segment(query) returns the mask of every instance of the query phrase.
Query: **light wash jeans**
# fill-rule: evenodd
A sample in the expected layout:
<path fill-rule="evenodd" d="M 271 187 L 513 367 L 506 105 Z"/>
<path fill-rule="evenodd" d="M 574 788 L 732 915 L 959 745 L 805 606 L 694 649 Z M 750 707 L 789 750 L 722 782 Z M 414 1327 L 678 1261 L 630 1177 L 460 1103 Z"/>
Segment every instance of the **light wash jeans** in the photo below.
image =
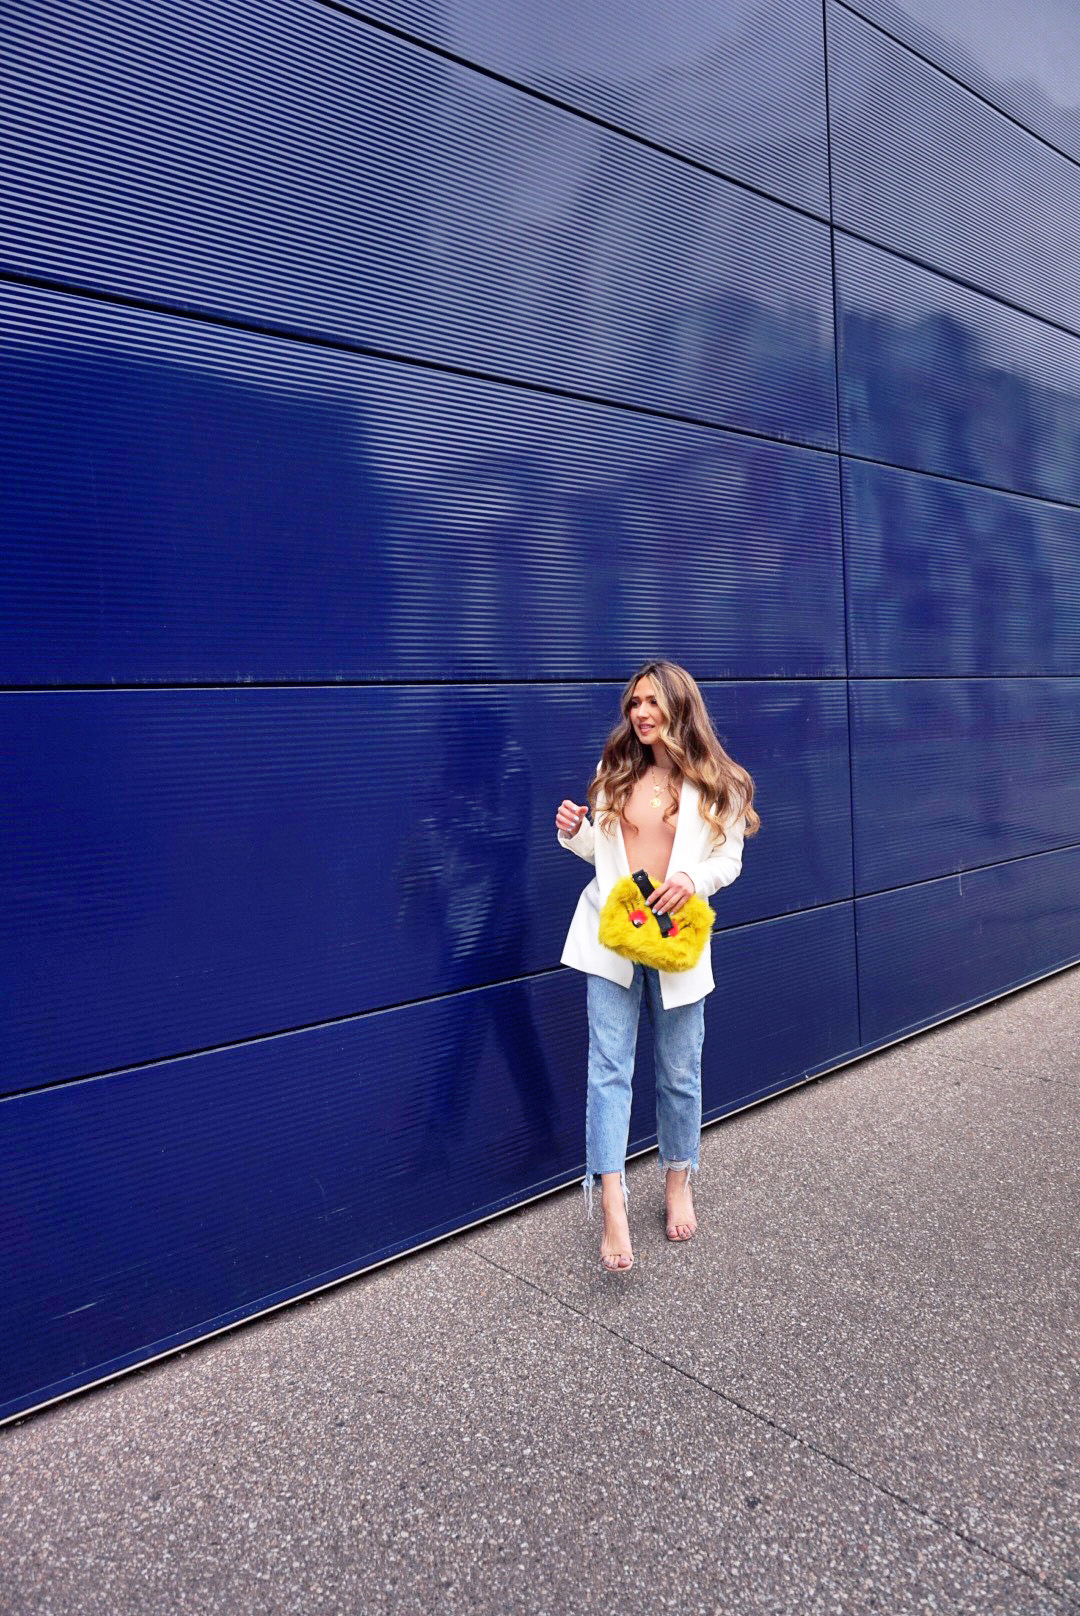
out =
<path fill-rule="evenodd" d="M 592 1189 L 596 1174 L 619 1171 L 625 1205 L 629 1203 L 624 1171 L 630 1120 L 634 1063 L 643 987 L 654 1037 L 659 1174 L 663 1180 L 668 1168 L 687 1169 L 687 1179 L 698 1170 L 701 1126 L 701 1056 L 704 1033 L 704 997 L 693 1004 L 663 1009 L 658 971 L 634 961 L 632 981 L 628 989 L 590 972 L 587 976 L 589 1046 L 586 1115 L 586 1169 L 583 1185 L 588 1215 L 593 1213 Z"/>

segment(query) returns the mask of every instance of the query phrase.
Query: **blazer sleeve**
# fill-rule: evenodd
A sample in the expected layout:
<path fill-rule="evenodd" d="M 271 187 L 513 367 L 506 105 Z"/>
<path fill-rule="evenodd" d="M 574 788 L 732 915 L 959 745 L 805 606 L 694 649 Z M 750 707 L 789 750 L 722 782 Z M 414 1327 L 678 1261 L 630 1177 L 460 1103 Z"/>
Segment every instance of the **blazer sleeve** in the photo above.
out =
<path fill-rule="evenodd" d="M 569 837 L 557 830 L 557 839 L 560 845 L 575 853 L 587 862 L 595 865 L 595 832 L 593 824 L 586 815 L 574 837 Z M 595 773 L 599 771 L 601 759 L 597 764 Z"/>
<path fill-rule="evenodd" d="M 685 872 L 693 880 L 696 893 L 707 898 L 736 879 L 741 872 L 746 817 L 743 813 L 735 822 L 726 826 L 726 840 L 709 858 L 687 868 Z"/>
<path fill-rule="evenodd" d="M 593 825 L 586 816 L 572 838 L 557 830 L 557 840 L 561 846 L 570 850 L 591 864 L 595 864 L 595 834 Z"/>

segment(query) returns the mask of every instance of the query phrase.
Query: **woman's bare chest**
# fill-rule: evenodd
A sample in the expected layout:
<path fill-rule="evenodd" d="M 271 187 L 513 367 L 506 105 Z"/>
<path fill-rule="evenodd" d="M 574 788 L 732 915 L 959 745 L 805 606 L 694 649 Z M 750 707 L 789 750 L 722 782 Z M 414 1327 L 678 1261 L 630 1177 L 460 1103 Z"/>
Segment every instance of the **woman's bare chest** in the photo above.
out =
<path fill-rule="evenodd" d="M 632 869 L 643 867 L 655 878 L 664 878 L 674 841 L 677 815 L 664 819 L 672 802 L 667 776 L 653 776 L 648 772 L 634 786 L 623 810 L 621 826 L 625 848 Z"/>

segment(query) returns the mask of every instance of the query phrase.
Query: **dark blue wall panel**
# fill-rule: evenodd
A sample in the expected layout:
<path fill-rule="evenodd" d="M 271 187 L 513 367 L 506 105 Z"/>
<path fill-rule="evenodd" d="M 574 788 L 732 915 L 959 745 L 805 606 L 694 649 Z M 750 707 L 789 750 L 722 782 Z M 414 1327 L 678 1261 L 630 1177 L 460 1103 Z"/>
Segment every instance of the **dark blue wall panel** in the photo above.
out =
<path fill-rule="evenodd" d="M 977 487 L 949 480 L 848 459 L 843 464 L 846 590 L 851 654 L 850 673 L 855 676 L 993 674 L 1079 674 L 1080 666 L 1080 509 Z"/>
<path fill-rule="evenodd" d="M 852 802 L 855 830 L 856 893 L 864 893 L 1080 841 L 1080 679 L 854 680 L 850 682 Z"/>
<path fill-rule="evenodd" d="M 15 901 L 5 910 L 0 959 L 12 996 L 0 1066 L 7 1091 L 557 967 L 572 904 L 590 871 L 556 844 L 552 818 L 559 800 L 583 793 L 619 695 L 616 686 L 500 686 L 10 692 L 0 702 L 13 793 L 0 867 Z M 721 925 L 837 900 L 852 893 L 844 695 L 841 683 L 771 682 L 706 686 L 716 723 L 773 798 L 769 856 L 716 900 Z"/>
<path fill-rule="evenodd" d="M 118 10 L 76 9 L 52 0 L 27 14 L 13 56 L 7 198 L 1 268 L 460 367 L 817 444 L 835 444 L 835 387 L 827 226 L 327 7 L 280 0 L 258 13 L 258 50 L 252 50 L 253 17 L 223 0 L 186 5 L 183 25 L 150 0 L 132 0 Z M 191 39 L 198 38 L 198 71 L 192 71 Z M 60 77 L 79 88 L 56 94 Z"/>
<path fill-rule="evenodd" d="M 355 9 L 485 68 L 778 196 L 827 216 L 829 204 L 821 7 L 813 0 L 729 0 L 723 7 L 706 0 L 608 0 L 583 6 L 569 0 L 536 8 L 507 0 L 456 0 L 434 7 L 421 0 L 374 0 Z"/>
<path fill-rule="evenodd" d="M 1080 848 L 1073 847 L 858 899 L 856 909 L 862 1036 L 867 1044 L 893 1038 L 1080 960 Z"/>
<path fill-rule="evenodd" d="M 0 445 L 1 612 L 0 675 L 9 684 L 282 679 L 618 678 L 657 646 L 677 644 L 700 678 L 843 675 L 845 664 L 838 474 L 834 456 L 506 386 L 10 285 L 0 289 L 0 317 L 18 337 L 0 350 L 0 407 L 9 420 Z"/>
<path fill-rule="evenodd" d="M 586 1043 L 583 977 L 563 972 L 77 1083 L 0 1101 L 0 1181 L 4 1186 L 5 1327 L 0 1333 L 0 1418 L 283 1298 L 391 1255 L 555 1182 L 582 1174 Z M 857 1038 L 850 903 L 724 933 L 712 942 L 718 988 L 709 1001 L 702 1085 L 706 1111 L 729 1109 L 740 1098 L 803 1076 L 809 1063 L 840 1060 Z M 639 1072 L 631 1139 L 635 1149 L 655 1138 L 651 1062 Z M 771 1004 L 768 1017 L 753 1016 L 750 1005 Z"/>
<path fill-rule="evenodd" d="M 830 115 L 834 221 L 1041 316 L 1080 332 L 1080 167 L 908 50 L 829 0 Z"/>
<path fill-rule="evenodd" d="M 581 1176 L 584 1132 L 585 983 L 557 961 L 588 867 L 556 846 L 554 805 L 583 793 L 632 666 L 668 654 L 698 674 L 725 747 L 753 774 L 763 823 L 736 885 L 718 894 L 702 1102 L 714 1118 L 1080 957 L 1080 353 L 1075 96 L 1080 14 L 1056 0 L 1009 14 L 964 0 L 828 0 L 830 161 L 820 0 L 637 0 L 533 9 L 507 0 L 374 0 L 369 10 L 307 0 L 17 4 L 3 15 L 6 185 L 0 193 L 0 722 L 7 775 L 0 968 L 6 997 L 0 1135 L 0 1419 Z M 654 1142 L 651 1040 L 642 1028 L 631 1132 L 634 1149 Z"/>
<path fill-rule="evenodd" d="M 878 249 L 838 233 L 835 243 L 843 448 L 853 454 L 1055 499 L 1080 503 L 1080 338 Z"/>
<path fill-rule="evenodd" d="M 1080 163 L 1080 29 L 1074 0 L 1042 0 L 1024 5 L 998 4 L 988 7 L 985 0 L 858 0 L 853 9 L 874 22 Z"/>

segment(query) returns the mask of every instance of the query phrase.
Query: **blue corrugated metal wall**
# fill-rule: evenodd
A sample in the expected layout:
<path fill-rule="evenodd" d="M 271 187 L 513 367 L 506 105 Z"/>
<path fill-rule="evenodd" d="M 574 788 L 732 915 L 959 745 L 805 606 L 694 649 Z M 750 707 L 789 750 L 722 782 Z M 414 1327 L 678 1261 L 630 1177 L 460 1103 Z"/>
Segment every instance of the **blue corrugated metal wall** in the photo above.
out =
<path fill-rule="evenodd" d="M 764 827 L 719 908 L 706 1046 L 705 1112 L 714 1117 L 1080 958 L 1080 116 L 1062 94 L 1080 31 L 1064 0 L 1026 9 L 892 0 L 617 0 L 533 8 L 512 0 L 374 4 L 14 0 L 4 15 L 6 154 L 2 264 L 3 726 L 10 785 L 5 863 L 1 1414 L 9 1416 L 575 1177 L 583 1170 L 585 981 L 557 964 L 582 869 L 555 845 L 554 804 L 581 795 L 626 674 L 645 655 L 672 655 L 698 674 L 728 748 L 755 774 Z M 652 1137 L 651 1066 L 642 1049 L 632 1146 Z"/>

